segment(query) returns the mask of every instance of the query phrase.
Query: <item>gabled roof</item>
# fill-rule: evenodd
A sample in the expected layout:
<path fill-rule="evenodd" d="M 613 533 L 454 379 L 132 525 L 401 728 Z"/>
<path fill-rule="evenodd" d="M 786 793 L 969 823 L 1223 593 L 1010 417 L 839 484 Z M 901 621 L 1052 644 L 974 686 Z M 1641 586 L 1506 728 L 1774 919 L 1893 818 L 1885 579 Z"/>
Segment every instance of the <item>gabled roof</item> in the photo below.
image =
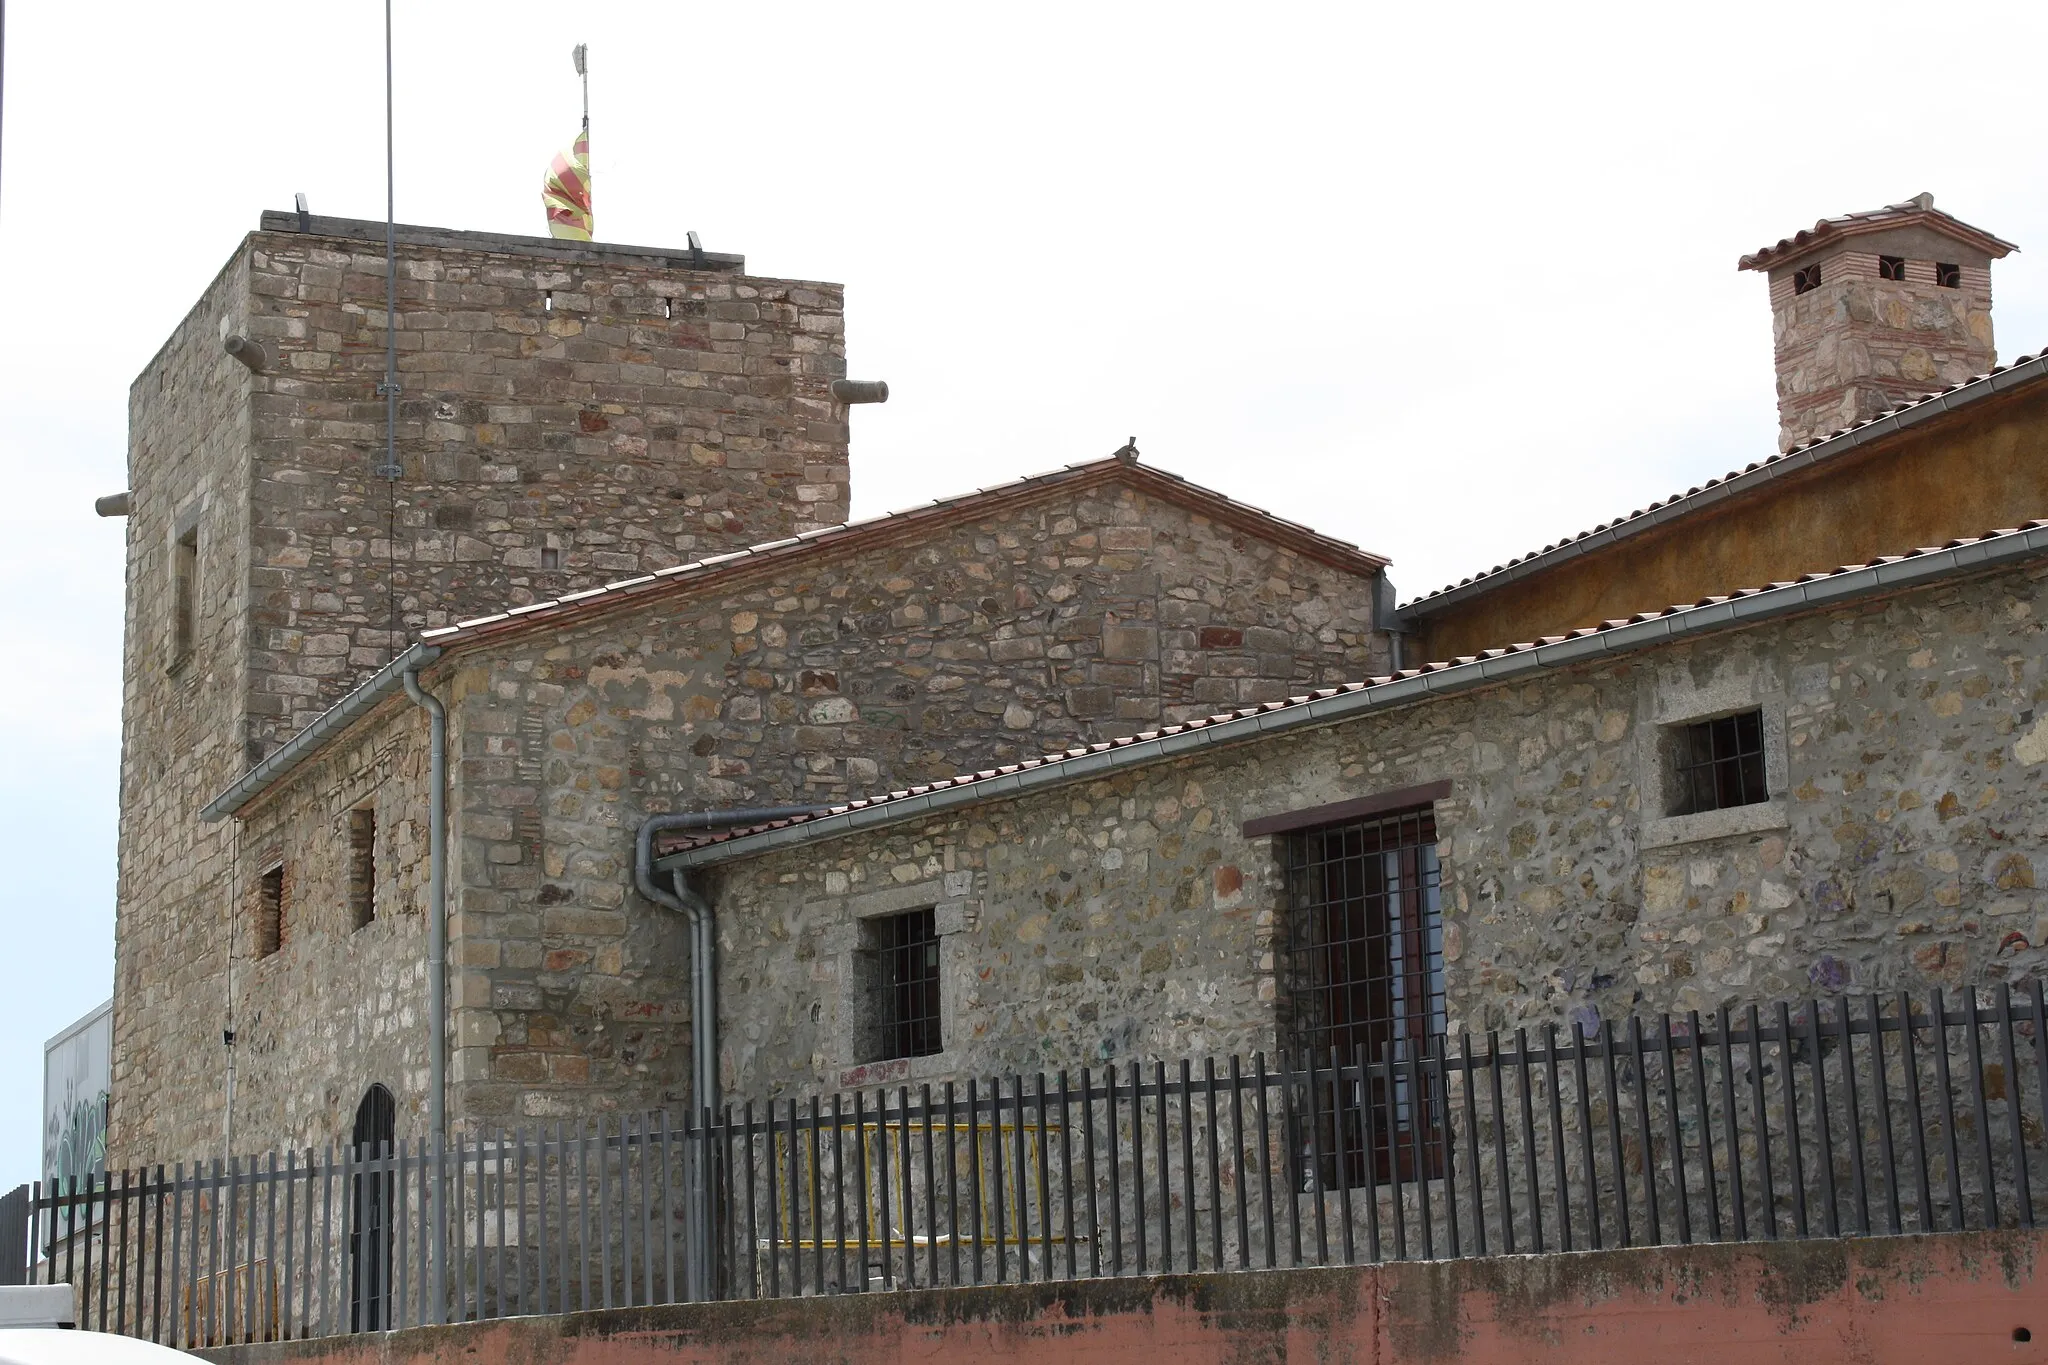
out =
<path fill-rule="evenodd" d="M 1738 269 L 1768 271 L 1791 259 L 1844 238 L 1909 226 L 1921 226 L 1956 240 L 1997 259 L 2019 248 L 1933 207 L 1933 195 L 1924 192 L 1911 199 L 1876 210 L 1863 211 L 1820 220 L 1812 227 L 1739 258 Z"/>
<path fill-rule="evenodd" d="M 426 631 L 410 648 L 360 684 L 212 800 L 200 813 L 208 822 L 234 815 L 403 687 L 405 674 L 428 666 L 448 651 L 540 628 L 554 628 L 774 566 L 802 556 L 847 552 L 907 540 L 1000 510 L 1027 504 L 1057 491 L 1079 491 L 1121 483 L 1342 570 L 1368 576 L 1382 571 L 1388 559 L 1137 461 L 1134 447 L 1117 454 L 873 517 L 717 555 L 607 585 Z"/>
<path fill-rule="evenodd" d="M 722 862 L 786 845 L 920 817 L 934 811 L 1015 795 L 1027 789 L 1075 781 L 1289 728 L 1330 724 L 1362 713 L 1495 683 L 1514 676 L 1643 648 L 1678 638 L 1766 620 L 1881 592 L 1894 592 L 1955 573 L 1995 567 L 2048 554 L 2048 519 L 2024 525 L 1759 587 L 1753 587 L 1451 660 L 1089 745 L 833 807 L 824 812 L 747 829 L 686 836 L 675 841 L 658 865 L 671 868 Z"/>
<path fill-rule="evenodd" d="M 717 578 L 832 549 L 843 551 L 912 538 L 929 531 L 1039 499 L 1054 491 L 1075 491 L 1120 482 L 1333 566 L 1362 575 L 1376 574 L 1390 562 L 1386 558 L 1230 498 L 1171 473 L 1112 455 L 959 495 L 690 562 L 588 590 L 423 632 L 420 640 L 443 649 L 540 625 L 553 626 Z"/>
<path fill-rule="evenodd" d="M 1818 463 L 1839 458 L 1898 431 L 2048 377 L 2048 349 L 2036 356 L 2021 355 L 2015 362 L 1896 407 L 1832 433 L 1815 438 L 1627 514 L 1555 542 L 1402 604 L 1401 614 L 1422 617 L 1606 545 L 1652 529 Z"/>

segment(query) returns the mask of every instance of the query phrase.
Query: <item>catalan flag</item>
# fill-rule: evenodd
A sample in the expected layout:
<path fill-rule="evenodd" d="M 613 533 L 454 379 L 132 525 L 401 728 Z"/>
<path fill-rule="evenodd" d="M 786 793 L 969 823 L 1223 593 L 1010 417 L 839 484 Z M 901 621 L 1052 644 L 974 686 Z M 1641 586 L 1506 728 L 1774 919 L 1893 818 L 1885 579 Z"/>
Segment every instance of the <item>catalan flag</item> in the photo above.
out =
<path fill-rule="evenodd" d="M 589 163 L 589 132 L 587 126 L 580 131 L 571 150 L 554 157 L 544 182 L 543 198 L 550 234 L 556 238 L 587 241 L 592 239 L 593 223 Z"/>

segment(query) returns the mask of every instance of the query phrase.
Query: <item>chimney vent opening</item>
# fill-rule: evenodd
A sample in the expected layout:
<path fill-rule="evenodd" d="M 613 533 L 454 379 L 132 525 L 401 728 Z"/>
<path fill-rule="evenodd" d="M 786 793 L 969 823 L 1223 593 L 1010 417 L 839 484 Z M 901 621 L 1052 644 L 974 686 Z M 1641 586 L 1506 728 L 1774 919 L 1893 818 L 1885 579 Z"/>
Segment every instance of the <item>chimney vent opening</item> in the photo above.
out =
<path fill-rule="evenodd" d="M 1937 286 L 1947 288 L 1961 288 L 1960 268 L 1958 264 L 1950 263 L 1935 263 L 1935 274 Z"/>
<path fill-rule="evenodd" d="M 1822 269 L 1818 263 L 1794 271 L 1794 294 L 1803 294 L 1818 288 L 1822 280 Z"/>
<path fill-rule="evenodd" d="M 1902 282 L 1906 279 L 1904 257 L 1881 255 L 1878 258 L 1879 277 L 1885 280 Z"/>

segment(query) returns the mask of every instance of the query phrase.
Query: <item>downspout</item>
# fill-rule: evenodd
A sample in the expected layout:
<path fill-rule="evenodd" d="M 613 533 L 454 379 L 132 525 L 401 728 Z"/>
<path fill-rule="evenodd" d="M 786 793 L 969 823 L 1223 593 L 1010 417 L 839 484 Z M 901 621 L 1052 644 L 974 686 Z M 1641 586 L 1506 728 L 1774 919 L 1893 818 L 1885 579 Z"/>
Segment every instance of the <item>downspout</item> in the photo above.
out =
<path fill-rule="evenodd" d="M 708 903 L 677 875 L 675 889 L 662 886 L 655 876 L 652 859 L 655 840 L 664 833 L 769 823 L 818 813 L 824 806 L 778 806 L 653 815 L 641 823 L 636 840 L 634 882 L 639 893 L 649 901 L 685 916 L 689 925 L 691 941 L 692 1062 L 693 1108 L 698 1111 L 716 1106 L 719 1083 L 716 1047 L 714 919 Z"/>
<path fill-rule="evenodd" d="M 410 700 L 427 711 L 430 718 L 428 942 L 429 1097 L 429 1129 L 438 1163 L 446 1135 L 447 982 L 446 977 L 447 933 L 445 874 L 446 824 L 446 709 L 440 701 L 421 687 L 416 666 L 403 672 L 403 682 Z M 432 1216 L 439 1247 L 433 1261 L 436 1283 L 429 1289 L 437 1306 L 445 1302 L 444 1287 L 440 1282 L 446 1262 L 445 1225 L 441 1204 L 444 1181 L 436 1178 L 432 1188 Z"/>
<path fill-rule="evenodd" d="M 653 858 L 654 842 L 662 833 L 761 824 L 813 814 L 824 808 L 815 806 L 782 806 L 653 815 L 642 822 L 637 833 L 634 867 L 634 886 L 647 900 L 686 917 L 691 945 L 692 1111 L 698 1118 L 718 1107 L 720 1086 L 717 1044 L 716 941 L 714 912 L 680 870 L 673 876 L 673 889 L 661 885 L 654 875 Z M 696 1302 L 711 1297 L 709 1266 L 712 1237 L 707 1198 L 690 1199 L 686 1217 L 686 1236 L 691 1253 L 686 1259 L 687 1297 Z M 691 1188 L 703 1191 L 711 1173 L 703 1169 L 691 1183 Z"/>

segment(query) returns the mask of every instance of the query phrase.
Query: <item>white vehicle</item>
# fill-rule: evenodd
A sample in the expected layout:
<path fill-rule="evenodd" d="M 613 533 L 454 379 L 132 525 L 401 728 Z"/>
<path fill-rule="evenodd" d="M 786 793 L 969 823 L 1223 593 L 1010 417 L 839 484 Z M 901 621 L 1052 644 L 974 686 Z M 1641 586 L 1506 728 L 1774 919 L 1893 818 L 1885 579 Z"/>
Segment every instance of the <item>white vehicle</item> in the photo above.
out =
<path fill-rule="evenodd" d="M 125 1336 L 75 1330 L 75 1293 L 69 1284 L 0 1286 L 0 1365 L 163 1365 L 196 1359 L 186 1353 Z"/>
<path fill-rule="evenodd" d="M 0 1286 L 0 1329 L 23 1328 L 68 1329 L 76 1326 L 75 1292 L 69 1284 Z"/>
<path fill-rule="evenodd" d="M 199 1359 L 186 1353 L 135 1338 L 111 1334 L 49 1328 L 0 1328 L 0 1365 L 174 1365 Z"/>

